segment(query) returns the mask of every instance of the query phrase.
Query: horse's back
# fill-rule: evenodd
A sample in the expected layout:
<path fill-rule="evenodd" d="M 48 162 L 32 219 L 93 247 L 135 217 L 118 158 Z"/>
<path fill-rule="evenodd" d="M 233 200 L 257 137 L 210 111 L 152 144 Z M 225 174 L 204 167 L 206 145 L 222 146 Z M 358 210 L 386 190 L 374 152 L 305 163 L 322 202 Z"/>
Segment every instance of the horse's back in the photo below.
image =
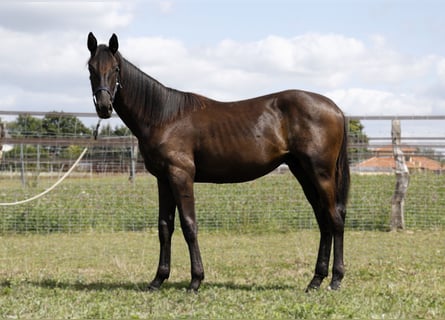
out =
<path fill-rule="evenodd" d="M 274 111 L 280 113 L 279 117 L 285 120 L 292 120 L 298 123 L 306 121 L 319 122 L 327 121 L 344 122 L 344 116 L 339 107 L 329 98 L 320 94 L 308 91 L 292 89 L 281 91 L 253 98 L 238 101 L 226 102 L 220 102 L 209 99 L 211 105 L 226 112 L 231 113 L 234 118 L 246 113 L 254 117 L 258 117 L 266 112 Z"/>
<path fill-rule="evenodd" d="M 194 152 L 194 157 L 196 165 L 196 177 L 198 181 L 233 182 L 251 180 L 268 173 L 286 160 L 289 155 L 303 154 L 313 158 L 313 153 L 318 153 L 322 158 L 329 149 L 337 155 L 342 135 L 342 113 L 331 100 L 321 95 L 309 92 L 296 90 L 288 90 L 250 99 L 223 103 L 210 100 L 206 110 L 202 110 L 194 119 L 193 127 L 198 131 Z"/>

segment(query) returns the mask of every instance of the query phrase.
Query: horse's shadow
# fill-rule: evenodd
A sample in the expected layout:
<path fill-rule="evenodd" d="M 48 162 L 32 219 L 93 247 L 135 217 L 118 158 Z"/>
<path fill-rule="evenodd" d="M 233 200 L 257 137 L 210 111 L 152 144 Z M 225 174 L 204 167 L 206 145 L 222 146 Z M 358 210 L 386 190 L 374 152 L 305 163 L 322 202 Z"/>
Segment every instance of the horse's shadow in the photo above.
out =
<path fill-rule="evenodd" d="M 177 282 L 165 282 L 159 290 L 151 290 L 148 282 L 104 282 L 100 281 L 96 282 L 87 282 L 79 281 L 69 282 L 52 279 L 45 279 L 40 281 L 25 281 L 30 285 L 37 287 L 48 289 L 57 289 L 81 291 L 106 291 L 123 290 L 145 292 L 154 292 L 171 289 L 181 290 L 185 290 L 188 288 L 189 282 L 185 281 Z M 293 290 L 297 289 L 296 287 L 282 284 L 269 284 L 265 285 L 249 284 L 240 284 L 232 282 L 204 282 L 200 290 L 213 289 L 211 288 L 232 290 L 251 291 L 286 290 Z M 0 283 L 0 287 L 10 287 L 11 283 L 7 281 Z"/>

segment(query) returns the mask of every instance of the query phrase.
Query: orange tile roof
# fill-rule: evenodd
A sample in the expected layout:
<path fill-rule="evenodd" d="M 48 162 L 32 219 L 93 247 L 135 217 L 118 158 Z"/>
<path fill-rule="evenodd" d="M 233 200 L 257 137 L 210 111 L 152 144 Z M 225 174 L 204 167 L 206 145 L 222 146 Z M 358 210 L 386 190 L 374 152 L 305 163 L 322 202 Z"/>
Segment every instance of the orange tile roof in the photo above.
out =
<path fill-rule="evenodd" d="M 441 163 L 432 159 L 426 157 L 418 156 L 411 156 L 406 163 L 407 167 L 413 169 L 424 169 L 436 171 L 444 169 Z M 369 167 L 382 168 L 390 168 L 395 169 L 395 162 L 393 157 L 374 157 L 376 156 L 370 158 L 359 163 L 356 167 L 363 168 Z"/>

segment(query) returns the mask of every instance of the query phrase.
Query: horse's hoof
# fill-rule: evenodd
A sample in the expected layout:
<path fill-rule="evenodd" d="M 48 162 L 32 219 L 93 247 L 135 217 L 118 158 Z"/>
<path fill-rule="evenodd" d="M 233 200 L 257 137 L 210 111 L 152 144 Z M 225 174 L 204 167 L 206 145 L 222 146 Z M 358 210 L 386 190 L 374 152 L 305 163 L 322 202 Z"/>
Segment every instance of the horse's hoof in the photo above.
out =
<path fill-rule="evenodd" d="M 322 277 L 315 275 L 307 287 L 305 292 L 307 293 L 311 291 L 317 290 L 319 289 L 324 278 L 325 277 Z"/>
<path fill-rule="evenodd" d="M 147 290 L 148 291 L 152 292 L 159 291 L 160 287 L 162 283 L 163 282 L 159 283 L 160 282 L 155 280 L 153 281 L 148 285 Z"/>
<path fill-rule="evenodd" d="M 187 293 L 194 294 L 198 294 L 198 289 L 190 288 L 190 286 L 187 290 Z"/>
<path fill-rule="evenodd" d="M 341 282 L 339 281 L 332 281 L 328 287 L 327 289 L 330 290 L 339 290 L 341 287 Z"/>
<path fill-rule="evenodd" d="M 308 293 L 314 291 L 319 290 L 319 286 L 311 285 L 310 285 L 306 288 L 305 292 Z"/>
<path fill-rule="evenodd" d="M 187 290 L 189 292 L 198 293 L 198 290 L 200 286 L 201 282 L 201 280 L 199 279 L 193 279 L 190 284 Z"/>
<path fill-rule="evenodd" d="M 149 285 L 146 290 L 150 292 L 155 292 L 159 291 L 159 287 L 154 287 L 156 286 Z"/>

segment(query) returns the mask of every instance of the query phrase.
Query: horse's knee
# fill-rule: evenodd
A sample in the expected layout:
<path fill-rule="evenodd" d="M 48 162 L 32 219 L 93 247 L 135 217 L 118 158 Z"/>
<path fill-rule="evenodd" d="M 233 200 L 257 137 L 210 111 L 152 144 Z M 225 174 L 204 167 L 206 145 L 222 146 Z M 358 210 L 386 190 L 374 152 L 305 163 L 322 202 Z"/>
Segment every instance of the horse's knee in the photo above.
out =
<path fill-rule="evenodd" d="M 335 234 L 340 234 L 344 232 L 345 220 L 345 210 L 339 207 L 341 206 L 337 205 L 333 208 L 333 209 L 329 210 L 330 216 L 330 221 L 329 223 L 331 232 L 335 237 Z"/>
<path fill-rule="evenodd" d="M 165 242 L 170 240 L 174 231 L 174 223 L 168 223 L 168 222 L 164 220 L 160 220 L 158 223 L 158 228 L 159 238 L 162 243 L 166 243 Z"/>
<path fill-rule="evenodd" d="M 336 206 L 336 211 L 338 215 L 342 218 L 343 222 L 345 222 L 346 216 L 346 206 L 345 204 L 337 203 Z"/>
<path fill-rule="evenodd" d="M 197 226 L 195 220 L 193 219 L 188 218 L 184 217 L 185 218 L 181 218 L 181 226 L 183 234 L 187 242 L 188 241 L 196 241 L 197 239 Z"/>

